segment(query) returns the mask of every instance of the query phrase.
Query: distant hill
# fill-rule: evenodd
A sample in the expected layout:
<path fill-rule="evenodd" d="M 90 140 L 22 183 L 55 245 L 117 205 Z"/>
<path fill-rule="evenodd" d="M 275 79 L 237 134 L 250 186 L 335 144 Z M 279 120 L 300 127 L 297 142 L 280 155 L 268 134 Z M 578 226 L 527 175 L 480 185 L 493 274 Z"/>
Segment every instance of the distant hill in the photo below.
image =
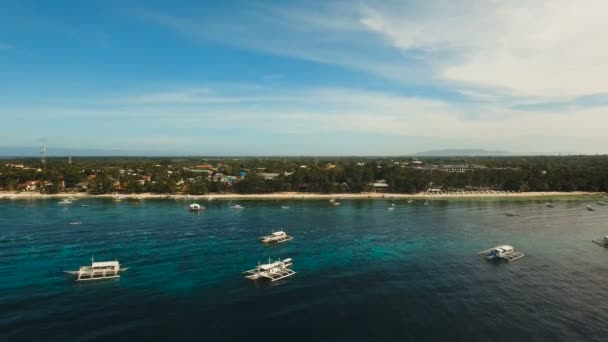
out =
<path fill-rule="evenodd" d="M 492 151 L 481 149 L 443 149 L 441 150 L 433 150 L 421 152 L 415 154 L 416 156 L 439 157 L 462 156 L 507 156 L 511 154 L 506 151 Z"/>

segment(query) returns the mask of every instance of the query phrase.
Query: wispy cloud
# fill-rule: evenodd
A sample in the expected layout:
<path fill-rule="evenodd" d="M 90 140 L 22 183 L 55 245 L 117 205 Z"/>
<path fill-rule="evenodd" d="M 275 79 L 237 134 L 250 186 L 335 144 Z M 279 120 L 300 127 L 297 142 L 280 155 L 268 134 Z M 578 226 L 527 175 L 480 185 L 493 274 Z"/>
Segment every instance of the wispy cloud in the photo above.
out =
<path fill-rule="evenodd" d="M 15 48 L 11 45 L 6 43 L 0 42 L 0 50 L 12 50 Z"/>
<path fill-rule="evenodd" d="M 114 147 L 144 140 L 148 148 L 166 148 L 165 143 L 175 136 L 177 146 L 187 147 L 202 142 L 210 143 L 220 135 L 240 134 L 289 135 L 296 139 L 317 140 L 336 135 L 352 140 L 361 135 L 379 138 L 393 137 L 401 139 L 416 137 L 427 143 L 415 147 L 391 146 L 388 150 L 402 153 L 431 148 L 444 148 L 446 143 L 460 146 L 493 148 L 527 152 L 543 150 L 554 151 L 568 145 L 568 151 L 595 153 L 600 143 L 605 140 L 605 130 L 608 120 L 604 113 L 608 106 L 574 107 L 556 111 L 538 107 L 535 111 L 505 108 L 485 103 L 467 103 L 457 105 L 441 100 L 404 96 L 393 93 L 347 88 L 316 88 L 302 89 L 258 88 L 254 95 L 246 96 L 240 90 L 203 86 L 111 98 L 101 98 L 87 105 L 78 106 L 17 108 L 10 111 L 14 115 L 36 117 L 43 113 L 59 122 L 81 122 L 87 126 L 94 125 L 103 133 L 105 127 L 112 128 L 118 136 L 113 138 Z M 163 139 L 156 140 L 127 133 L 121 138 L 119 127 L 132 127 L 145 121 L 148 133 L 157 132 Z M 247 141 L 233 142 L 236 150 L 247 150 Z M 316 144 L 303 153 L 318 153 Z M 86 138 L 94 139 L 95 132 L 87 131 Z M 53 141 L 61 140 L 61 136 L 53 136 Z M 125 103 L 124 98 L 135 99 Z M 354 149 L 343 152 L 356 153 Z M 33 131 L 32 135 L 42 133 Z"/>
<path fill-rule="evenodd" d="M 608 3 L 601 0 L 590 0 L 583 4 L 575 0 L 498 1 L 466 0 L 456 2 L 444 1 L 371 2 L 337 2 L 278 9 L 254 6 L 239 17 L 211 19 L 200 15 L 148 15 L 147 19 L 188 36 L 205 42 L 212 41 L 323 63 L 335 64 L 365 72 L 394 81 L 418 84 L 442 84 L 448 88 L 475 89 L 477 93 L 498 94 L 516 97 L 568 98 L 608 92 L 608 47 L 600 33 L 608 30 L 608 21 L 604 20 L 604 13 L 608 13 Z"/>

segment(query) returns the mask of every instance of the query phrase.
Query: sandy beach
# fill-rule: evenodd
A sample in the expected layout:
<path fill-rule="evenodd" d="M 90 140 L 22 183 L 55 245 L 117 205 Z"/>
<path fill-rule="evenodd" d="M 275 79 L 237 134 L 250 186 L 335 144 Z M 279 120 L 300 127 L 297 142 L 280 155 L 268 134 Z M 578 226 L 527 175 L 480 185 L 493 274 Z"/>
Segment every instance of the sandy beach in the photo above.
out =
<path fill-rule="evenodd" d="M 523 198 L 546 197 L 598 197 L 606 194 L 599 192 L 516 192 L 512 193 L 495 191 L 496 192 L 487 191 L 489 192 L 472 192 L 442 193 L 438 194 L 434 193 L 399 194 L 389 193 L 341 193 L 329 194 L 288 192 L 265 194 L 219 194 L 197 195 L 175 194 L 154 194 L 150 193 L 134 194 L 110 194 L 94 195 L 86 193 L 74 193 L 42 194 L 34 192 L 0 192 L 0 199 L 30 199 L 63 198 L 71 197 L 78 198 L 113 198 L 119 196 L 125 199 L 191 199 L 214 200 L 244 200 L 248 199 L 263 200 L 320 200 L 324 199 L 328 200 L 333 198 L 340 199 L 428 199 L 434 198 L 439 199 L 495 198 Z"/>

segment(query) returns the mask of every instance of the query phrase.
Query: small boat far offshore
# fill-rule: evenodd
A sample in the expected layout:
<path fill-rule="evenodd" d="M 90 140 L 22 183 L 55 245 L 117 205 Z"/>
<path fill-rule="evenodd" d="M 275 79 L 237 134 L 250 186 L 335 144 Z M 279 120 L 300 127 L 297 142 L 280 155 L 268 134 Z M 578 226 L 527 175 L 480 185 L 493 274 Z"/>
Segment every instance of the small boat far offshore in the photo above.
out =
<path fill-rule="evenodd" d="M 586 209 L 589 211 L 595 211 L 596 209 L 590 205 L 587 205 Z"/>
<path fill-rule="evenodd" d="M 272 232 L 270 235 L 264 236 L 258 239 L 263 243 L 268 244 L 272 244 L 283 243 L 289 241 L 293 239 L 293 237 L 286 234 L 284 231 L 281 230 L 276 232 Z"/>
<path fill-rule="evenodd" d="M 253 280 L 263 279 L 268 280 L 272 282 L 282 279 L 286 278 L 295 274 L 296 272 L 290 269 L 293 263 L 291 258 L 283 259 L 285 260 L 271 261 L 269 257 L 269 260 L 267 264 L 260 264 L 255 268 L 251 270 L 243 272 L 246 279 Z"/>
<path fill-rule="evenodd" d="M 91 259 L 91 266 L 82 266 L 76 271 L 63 271 L 66 273 L 71 274 L 76 276 L 76 281 L 81 281 L 96 280 L 118 278 L 120 277 L 120 272 L 127 270 L 129 268 L 123 268 L 118 261 L 95 262 L 93 256 Z"/>
<path fill-rule="evenodd" d="M 507 245 L 501 245 L 476 253 L 479 255 L 485 255 L 487 260 L 506 260 L 510 262 L 521 258 L 526 256 L 522 253 L 514 251 L 513 246 Z"/>
<path fill-rule="evenodd" d="M 188 210 L 192 212 L 196 212 L 206 209 L 200 205 L 196 203 L 193 203 L 189 205 Z"/>

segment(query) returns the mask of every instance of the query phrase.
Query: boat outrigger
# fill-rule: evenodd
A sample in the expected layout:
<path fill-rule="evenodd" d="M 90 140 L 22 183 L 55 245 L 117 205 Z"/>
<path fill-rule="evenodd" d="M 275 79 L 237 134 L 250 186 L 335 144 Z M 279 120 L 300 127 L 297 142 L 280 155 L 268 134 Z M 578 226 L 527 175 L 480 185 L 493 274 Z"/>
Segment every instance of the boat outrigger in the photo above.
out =
<path fill-rule="evenodd" d="M 507 245 L 501 245 L 476 253 L 479 255 L 485 255 L 487 260 L 506 260 L 510 262 L 521 258 L 525 256 L 524 254 L 519 252 L 515 252 L 513 246 Z"/>
<path fill-rule="evenodd" d="M 91 266 L 81 266 L 78 271 L 65 271 L 66 273 L 71 274 L 77 276 L 76 280 L 79 281 L 96 280 L 103 279 L 120 278 L 120 272 L 126 271 L 129 268 L 122 268 L 117 260 L 115 261 L 99 262 L 95 262 L 93 256 L 91 259 Z"/>
<path fill-rule="evenodd" d="M 284 231 L 281 230 L 276 232 L 272 232 L 270 235 L 264 236 L 259 239 L 262 243 L 273 244 L 281 243 L 289 241 L 293 239 L 293 237 L 286 234 Z"/>
<path fill-rule="evenodd" d="M 608 248 L 608 236 L 604 236 L 602 240 L 591 240 L 595 243 L 601 246 Z"/>
<path fill-rule="evenodd" d="M 295 274 L 296 272 L 290 269 L 293 263 L 291 258 L 275 261 L 271 261 L 269 257 L 269 262 L 266 264 L 260 264 L 254 269 L 244 272 L 243 273 L 247 279 L 252 280 L 264 279 L 269 280 L 272 282 L 282 279 L 286 278 Z"/>

